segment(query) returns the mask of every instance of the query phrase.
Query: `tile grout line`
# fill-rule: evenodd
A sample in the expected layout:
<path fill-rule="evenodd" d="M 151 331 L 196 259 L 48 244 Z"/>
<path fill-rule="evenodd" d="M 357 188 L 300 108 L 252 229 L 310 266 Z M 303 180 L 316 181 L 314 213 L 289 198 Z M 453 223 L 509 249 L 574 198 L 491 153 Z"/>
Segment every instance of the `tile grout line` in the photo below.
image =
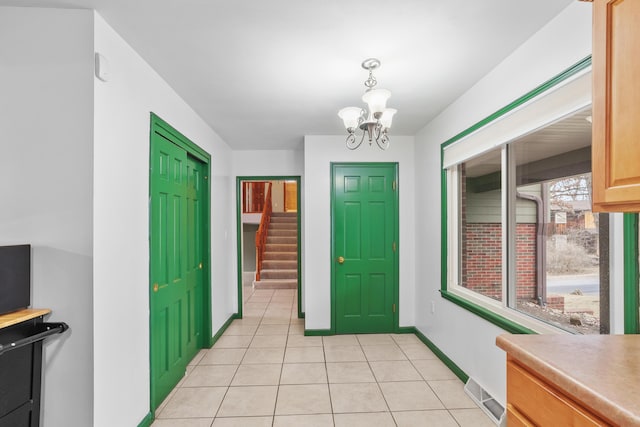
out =
<path fill-rule="evenodd" d="M 377 387 L 383 399 L 394 424 L 397 426 L 397 422 L 390 407 L 386 397 L 385 396 L 377 377 L 371 365 L 370 361 L 365 352 L 362 343 L 356 334 L 356 338 L 360 346 L 365 358 L 367 364 L 374 378 Z"/>
<path fill-rule="evenodd" d="M 222 398 L 214 416 L 211 426 L 212 426 L 218 416 L 223 404 L 226 397 L 237 374 L 239 370 L 243 360 L 247 353 L 248 348 L 247 346 L 242 357 L 237 365 L 236 369 Z M 254 331 L 249 345 L 255 336 L 256 331 Z M 243 305 L 246 303 L 243 301 Z M 251 297 L 250 295 L 248 299 Z M 215 348 L 215 343 L 214 346 Z"/>
<path fill-rule="evenodd" d="M 272 427 L 273 427 L 275 423 L 276 411 L 277 408 L 280 389 L 284 367 L 284 361 L 286 357 L 287 346 L 288 340 L 288 334 L 290 327 L 290 317 L 289 319 L 289 326 L 287 329 L 287 337 L 285 340 L 285 344 L 284 348 L 283 357 L 280 369 L 280 373 L 277 386 L 275 403 L 274 404 L 272 420 Z M 272 295 L 272 299 L 275 294 L 275 291 Z M 272 300 L 270 301 L 270 305 Z M 264 315 L 263 318 L 264 320 Z"/>
<path fill-rule="evenodd" d="M 447 407 L 438 394 L 431 386 L 428 381 L 424 376 L 417 368 L 414 364 L 414 360 L 412 360 L 406 352 L 395 339 L 394 340 L 407 359 L 410 363 L 413 368 L 417 371 L 420 376 L 442 405 L 451 418 L 460 427 L 461 425 L 451 412 Z M 415 360 L 421 360 L 420 358 Z M 415 334 L 412 335 L 415 336 Z"/>
<path fill-rule="evenodd" d="M 333 398 L 332 394 L 329 380 L 329 376 L 327 363 L 327 358 L 326 354 L 325 347 L 324 337 L 321 337 L 323 357 L 324 359 L 324 365 L 325 373 L 327 381 L 327 388 L 329 396 L 329 400 L 331 412 L 331 417 L 334 427 L 336 423 L 335 417 L 335 413 L 333 405 Z"/>

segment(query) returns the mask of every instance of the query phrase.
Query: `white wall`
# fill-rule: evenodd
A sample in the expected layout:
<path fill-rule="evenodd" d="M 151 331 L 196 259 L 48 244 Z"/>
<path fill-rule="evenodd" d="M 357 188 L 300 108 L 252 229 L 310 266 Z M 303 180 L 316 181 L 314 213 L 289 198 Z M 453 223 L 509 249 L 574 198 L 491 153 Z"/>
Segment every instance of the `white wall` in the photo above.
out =
<path fill-rule="evenodd" d="M 88 11 L 0 7 L 0 127 L 2 131 L 0 163 L 0 245 L 27 243 L 32 244 L 32 307 L 53 309 L 53 314 L 46 320 L 67 322 L 71 329 L 62 336 L 49 339 L 45 342 L 45 355 L 41 420 L 48 427 L 82 427 L 91 425 L 93 377 L 92 352 L 93 347 L 92 328 L 92 124 L 93 110 L 92 77 L 93 14 Z"/>
<path fill-rule="evenodd" d="M 329 329 L 331 324 L 330 289 L 331 254 L 330 209 L 331 162 L 399 162 L 399 248 L 400 260 L 399 283 L 400 298 L 399 303 L 399 326 L 413 326 L 415 317 L 414 291 L 415 281 L 415 202 L 414 137 L 391 136 L 391 147 L 385 151 L 366 144 L 353 152 L 345 147 L 345 136 L 315 136 L 305 136 L 304 151 L 304 165 L 305 177 L 303 186 L 304 200 L 302 213 L 303 221 L 303 282 L 305 286 L 304 302 L 305 306 L 305 329 Z"/>
<path fill-rule="evenodd" d="M 304 162 L 302 150 L 247 150 L 243 151 L 233 151 L 233 172 L 235 176 L 298 176 L 303 174 L 303 168 Z"/>
<path fill-rule="evenodd" d="M 93 102 L 91 73 L 92 67 L 92 13 L 84 11 L 14 8 L 0 7 L 0 128 L 2 132 L 0 163 L 0 245 L 26 243 L 32 244 L 32 307 L 53 309 L 53 314 L 46 320 L 67 322 L 72 328 L 64 335 L 45 341 L 45 355 L 41 420 L 47 426 L 82 426 L 91 424 L 93 382 L 91 314 L 92 296 L 92 246 L 91 227 Z"/>
<path fill-rule="evenodd" d="M 431 122 L 416 135 L 416 180 L 424 184 L 416 195 L 417 203 L 417 238 L 416 258 L 420 260 L 416 265 L 416 277 L 420 278 L 416 286 L 416 327 L 468 374 L 473 377 L 500 401 L 505 402 L 505 354 L 495 346 L 495 338 L 504 331 L 439 296 L 440 280 L 440 245 L 433 242 L 440 242 L 440 209 L 434 209 L 434 204 L 440 202 L 440 144 L 586 57 L 591 53 L 591 4 L 574 2 L 514 52 Z M 428 308 L 433 300 L 435 304 L 435 315 Z"/>
<path fill-rule="evenodd" d="M 235 280 L 235 230 L 231 228 L 234 184 L 231 174 L 231 150 L 220 138 L 100 16 L 95 14 L 95 49 L 109 61 L 110 78 L 106 83 L 94 78 L 95 103 L 94 248 L 94 281 L 95 391 L 94 426 L 133 426 L 138 424 L 149 411 L 149 197 L 149 145 L 150 111 L 157 114 L 212 156 L 211 198 L 212 212 L 212 330 L 216 332 L 235 310 L 233 288 L 229 283 Z"/>

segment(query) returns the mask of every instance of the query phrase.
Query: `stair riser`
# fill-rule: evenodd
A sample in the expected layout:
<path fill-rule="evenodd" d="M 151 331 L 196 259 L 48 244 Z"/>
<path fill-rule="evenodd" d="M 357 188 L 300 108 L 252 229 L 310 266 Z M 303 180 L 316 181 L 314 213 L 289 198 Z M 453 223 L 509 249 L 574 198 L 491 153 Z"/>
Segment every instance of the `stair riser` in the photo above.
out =
<path fill-rule="evenodd" d="M 257 289 L 297 289 L 297 280 L 289 281 L 272 280 L 264 281 L 263 280 L 254 282 L 254 288 Z"/>
<path fill-rule="evenodd" d="M 276 236 L 268 236 L 267 239 L 267 244 L 290 244 L 297 245 L 297 239 L 296 237 Z"/>
<path fill-rule="evenodd" d="M 262 266 L 264 270 L 273 270 L 280 269 L 289 270 L 293 270 L 297 269 L 297 259 L 289 261 L 271 260 L 264 260 Z"/>
<path fill-rule="evenodd" d="M 277 223 L 271 222 L 269 225 L 269 230 L 297 230 L 297 224 L 295 223 Z"/>
<path fill-rule="evenodd" d="M 297 239 L 297 231 L 293 230 L 269 230 L 267 236 L 270 237 L 292 237 Z"/>
<path fill-rule="evenodd" d="M 297 270 L 265 270 L 263 269 L 260 275 L 261 280 L 270 279 L 276 279 L 280 280 L 285 279 L 293 280 L 297 279 Z"/>
<path fill-rule="evenodd" d="M 293 244 L 267 244 L 265 248 L 265 252 L 297 252 L 297 245 Z"/>
<path fill-rule="evenodd" d="M 272 216 L 270 222 L 273 223 L 292 223 L 296 224 L 297 222 L 297 218 L 295 217 L 291 218 L 287 217 L 282 217 Z"/>
<path fill-rule="evenodd" d="M 265 252 L 264 256 L 264 260 L 267 261 L 272 260 L 277 261 L 296 260 L 297 262 L 297 252 Z"/>

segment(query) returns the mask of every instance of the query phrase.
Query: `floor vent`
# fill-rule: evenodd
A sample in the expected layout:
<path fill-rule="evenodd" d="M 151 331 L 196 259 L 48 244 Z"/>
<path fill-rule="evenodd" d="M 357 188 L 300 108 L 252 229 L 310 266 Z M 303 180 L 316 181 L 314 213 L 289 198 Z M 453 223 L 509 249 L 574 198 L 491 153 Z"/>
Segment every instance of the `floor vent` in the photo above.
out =
<path fill-rule="evenodd" d="M 504 407 L 493 398 L 485 389 L 470 377 L 464 387 L 465 391 L 471 398 L 489 417 L 493 421 L 499 426 L 502 427 L 506 426 L 506 415 Z"/>

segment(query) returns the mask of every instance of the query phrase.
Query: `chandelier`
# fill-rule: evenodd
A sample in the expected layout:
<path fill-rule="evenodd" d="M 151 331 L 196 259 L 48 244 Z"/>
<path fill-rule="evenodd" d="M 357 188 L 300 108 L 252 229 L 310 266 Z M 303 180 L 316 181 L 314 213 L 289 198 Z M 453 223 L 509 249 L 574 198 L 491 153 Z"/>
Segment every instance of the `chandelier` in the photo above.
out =
<path fill-rule="evenodd" d="M 386 150 L 389 146 L 389 139 L 387 132 L 391 126 L 393 115 L 398 111 L 391 108 L 386 108 L 386 103 L 391 95 L 391 91 L 384 89 L 375 89 L 377 82 L 373 74 L 373 70 L 377 69 L 380 65 L 380 61 L 374 58 L 370 58 L 363 61 L 361 65 L 363 69 L 368 70 L 369 76 L 363 85 L 367 88 L 361 100 L 367 104 L 367 108 L 355 107 L 347 107 L 340 110 L 337 114 L 343 121 L 348 134 L 346 141 L 347 148 L 353 150 L 359 147 L 367 135 L 370 146 L 374 140 L 380 149 Z M 358 128 L 363 131 L 362 136 L 357 142 L 356 132 Z"/>

